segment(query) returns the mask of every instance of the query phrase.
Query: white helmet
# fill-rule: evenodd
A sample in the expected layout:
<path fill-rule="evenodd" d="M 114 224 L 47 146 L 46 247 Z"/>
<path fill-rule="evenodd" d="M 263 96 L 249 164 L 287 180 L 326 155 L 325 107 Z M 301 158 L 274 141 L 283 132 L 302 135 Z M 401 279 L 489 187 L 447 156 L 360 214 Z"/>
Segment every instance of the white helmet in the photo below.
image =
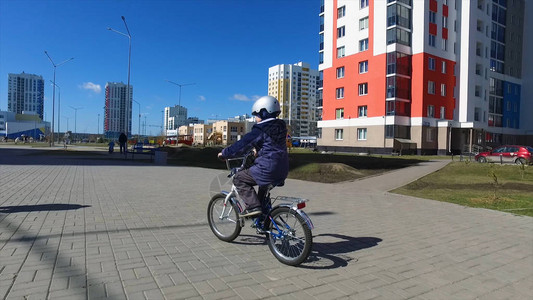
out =
<path fill-rule="evenodd" d="M 279 102 L 275 97 L 269 96 L 264 96 L 260 98 L 254 103 L 254 104 L 252 108 L 252 115 L 256 115 L 261 117 L 265 117 L 261 111 L 264 110 L 270 117 L 274 117 L 278 115 L 281 111 Z"/>

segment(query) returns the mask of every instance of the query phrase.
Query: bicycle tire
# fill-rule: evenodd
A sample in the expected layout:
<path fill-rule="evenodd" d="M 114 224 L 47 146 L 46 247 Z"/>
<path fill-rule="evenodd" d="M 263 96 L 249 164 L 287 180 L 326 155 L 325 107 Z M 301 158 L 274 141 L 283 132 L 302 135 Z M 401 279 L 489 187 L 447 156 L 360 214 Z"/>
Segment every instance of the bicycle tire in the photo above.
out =
<path fill-rule="evenodd" d="M 228 201 L 230 208 L 226 207 L 225 215 L 221 217 L 224 206 L 224 202 L 226 195 L 219 193 L 212 197 L 208 205 L 207 216 L 209 225 L 212 231 L 217 238 L 223 241 L 230 242 L 240 235 L 241 229 L 238 211 L 232 202 Z"/>
<path fill-rule="evenodd" d="M 278 228 L 283 229 L 284 233 L 282 238 L 277 238 L 274 236 L 280 232 L 271 221 L 267 221 L 267 243 L 273 255 L 281 262 L 287 265 L 294 266 L 299 265 L 307 259 L 311 251 L 312 245 L 312 232 L 305 220 L 296 212 L 287 207 L 278 207 L 272 211 L 270 215 L 278 227 Z M 287 224 L 290 228 L 286 228 Z"/>

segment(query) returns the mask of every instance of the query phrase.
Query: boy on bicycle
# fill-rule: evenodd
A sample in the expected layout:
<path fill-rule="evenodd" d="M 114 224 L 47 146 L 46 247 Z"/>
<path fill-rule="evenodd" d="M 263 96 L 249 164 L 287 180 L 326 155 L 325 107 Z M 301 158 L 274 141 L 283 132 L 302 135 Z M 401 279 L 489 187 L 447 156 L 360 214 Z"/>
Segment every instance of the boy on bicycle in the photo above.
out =
<path fill-rule="evenodd" d="M 262 204 L 254 187 L 255 185 L 264 186 L 271 184 L 281 184 L 287 177 L 289 168 L 286 142 L 287 132 L 286 123 L 282 120 L 277 118 L 281 111 L 279 102 L 276 98 L 269 96 L 263 96 L 256 101 L 252 108 L 252 114 L 255 118 L 257 123 L 253 126 L 251 131 L 242 137 L 240 140 L 218 153 L 218 157 L 222 159 L 237 157 L 241 156 L 255 148 L 256 158 L 254 163 L 250 168 L 239 171 L 234 177 L 233 181 L 238 193 L 246 205 L 246 210 L 240 215 L 246 217 L 255 216 L 261 214 L 262 210 Z"/>

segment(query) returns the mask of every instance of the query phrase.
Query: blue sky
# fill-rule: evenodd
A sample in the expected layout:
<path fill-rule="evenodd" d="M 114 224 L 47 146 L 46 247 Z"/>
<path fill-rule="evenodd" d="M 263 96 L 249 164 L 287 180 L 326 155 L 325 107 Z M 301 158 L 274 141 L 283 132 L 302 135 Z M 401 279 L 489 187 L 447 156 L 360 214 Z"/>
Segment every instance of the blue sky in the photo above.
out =
<path fill-rule="evenodd" d="M 128 38 L 107 30 L 108 26 L 123 33 L 127 31 L 120 16 L 125 16 L 132 38 L 131 79 L 134 97 L 141 105 L 142 122 L 147 121 L 146 133 L 158 133 L 164 107 L 178 104 L 179 87 L 164 81 L 169 80 L 181 84 L 196 83 L 182 88 L 181 104 L 188 108 L 188 115 L 202 119 L 223 118 L 249 113 L 255 97 L 267 94 L 268 68 L 278 64 L 292 64 L 300 61 L 309 62 L 314 69 L 318 68 L 319 24 L 320 0 L 146 0 L 142 1 L 104 0 L 95 1 L 91 0 L 72 1 L 64 0 L 0 0 L 0 110 L 7 110 L 7 89 L 8 73 L 29 73 L 42 75 L 45 80 L 45 119 L 51 122 L 53 66 L 44 53 L 45 49 L 57 64 L 74 56 L 73 60 L 57 68 L 55 81 L 61 88 L 61 131 L 66 130 L 68 116 L 69 130 L 74 131 L 74 107 L 78 108 L 76 127 L 78 132 L 101 132 L 106 82 L 127 82 Z M 133 102 L 133 134 L 139 131 L 138 117 L 139 105 Z M 56 89 L 56 110 L 59 96 Z"/>

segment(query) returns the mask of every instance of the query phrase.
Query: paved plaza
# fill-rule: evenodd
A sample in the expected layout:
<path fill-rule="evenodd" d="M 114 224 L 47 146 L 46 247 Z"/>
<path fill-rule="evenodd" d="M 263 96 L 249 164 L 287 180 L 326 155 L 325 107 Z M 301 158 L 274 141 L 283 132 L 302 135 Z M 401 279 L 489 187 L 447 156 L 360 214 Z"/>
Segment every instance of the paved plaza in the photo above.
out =
<path fill-rule="evenodd" d="M 273 194 L 309 198 L 307 212 L 315 225 L 313 250 L 308 261 L 298 267 L 289 267 L 278 262 L 270 252 L 263 237 L 257 236 L 248 223 L 234 243 L 219 242 L 207 225 L 206 210 L 214 180 L 224 177 L 225 171 L 191 167 L 163 166 L 122 159 L 120 154 L 79 156 L 31 155 L 39 149 L 0 147 L 0 299 L 343 299 L 531 299 L 533 292 L 533 218 L 393 194 L 387 192 L 443 167 L 447 162 L 430 162 L 358 181 L 330 184 L 287 180 L 285 187 L 274 189 Z"/>

